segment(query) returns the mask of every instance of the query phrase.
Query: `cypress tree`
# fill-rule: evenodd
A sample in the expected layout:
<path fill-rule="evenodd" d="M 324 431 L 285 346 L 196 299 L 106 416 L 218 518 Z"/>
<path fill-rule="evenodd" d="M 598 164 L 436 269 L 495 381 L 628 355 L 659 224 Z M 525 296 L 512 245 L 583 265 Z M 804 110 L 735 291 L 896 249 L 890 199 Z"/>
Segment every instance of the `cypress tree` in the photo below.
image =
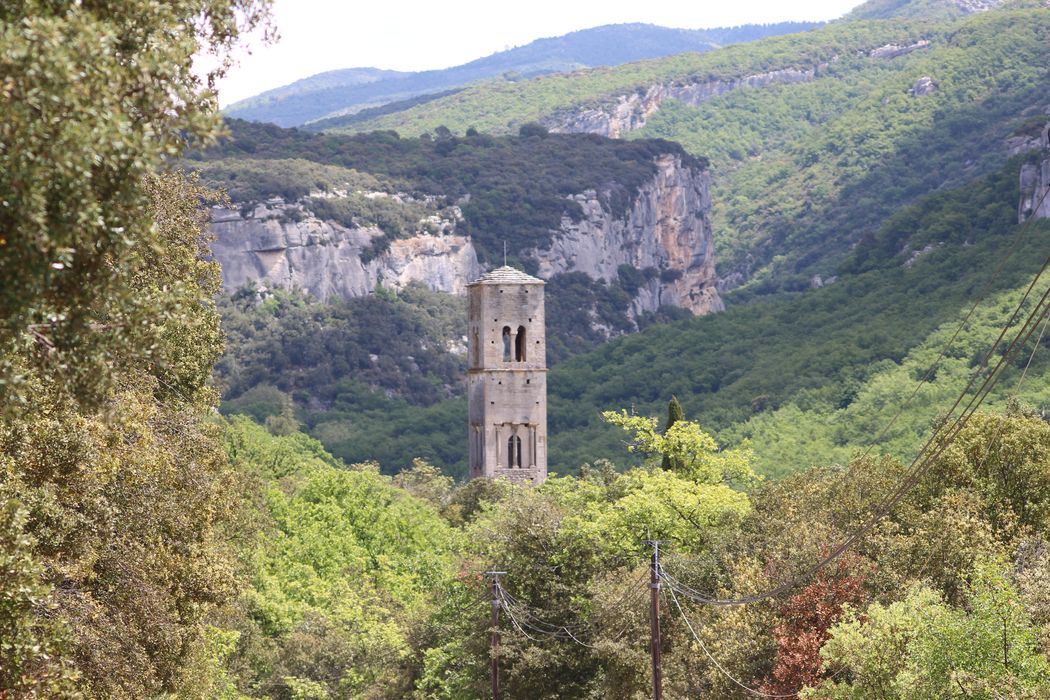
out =
<path fill-rule="evenodd" d="M 684 420 L 684 413 L 680 403 L 676 396 L 672 395 L 671 399 L 668 406 L 668 417 L 664 432 L 666 433 L 674 423 L 680 420 Z M 681 467 L 680 460 L 672 460 L 669 456 L 665 454 L 662 463 L 662 468 L 666 470 L 680 470 Z"/>

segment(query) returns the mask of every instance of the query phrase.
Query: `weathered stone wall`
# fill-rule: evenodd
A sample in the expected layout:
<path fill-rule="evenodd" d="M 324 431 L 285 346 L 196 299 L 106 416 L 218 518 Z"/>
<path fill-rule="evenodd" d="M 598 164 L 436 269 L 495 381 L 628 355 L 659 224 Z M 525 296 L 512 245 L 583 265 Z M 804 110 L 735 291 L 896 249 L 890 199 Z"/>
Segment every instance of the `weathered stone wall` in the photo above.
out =
<path fill-rule="evenodd" d="M 471 477 L 503 477 L 515 482 L 541 483 L 547 475 L 547 437 L 544 285 L 542 281 L 510 268 L 504 267 L 489 273 L 468 287 L 468 434 Z M 516 454 L 511 454 L 512 440 L 519 446 Z"/>

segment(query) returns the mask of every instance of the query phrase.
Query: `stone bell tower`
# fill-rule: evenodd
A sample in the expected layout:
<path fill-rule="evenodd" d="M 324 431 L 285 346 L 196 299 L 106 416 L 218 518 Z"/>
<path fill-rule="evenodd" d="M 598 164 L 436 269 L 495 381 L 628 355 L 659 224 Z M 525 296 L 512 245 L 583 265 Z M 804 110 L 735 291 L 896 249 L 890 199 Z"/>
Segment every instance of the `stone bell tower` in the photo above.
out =
<path fill-rule="evenodd" d="M 544 282 L 511 267 L 503 266 L 488 273 L 467 286 L 468 306 L 468 433 L 471 477 L 505 478 L 518 483 L 542 483 L 547 475 L 546 367 L 545 350 Z"/>

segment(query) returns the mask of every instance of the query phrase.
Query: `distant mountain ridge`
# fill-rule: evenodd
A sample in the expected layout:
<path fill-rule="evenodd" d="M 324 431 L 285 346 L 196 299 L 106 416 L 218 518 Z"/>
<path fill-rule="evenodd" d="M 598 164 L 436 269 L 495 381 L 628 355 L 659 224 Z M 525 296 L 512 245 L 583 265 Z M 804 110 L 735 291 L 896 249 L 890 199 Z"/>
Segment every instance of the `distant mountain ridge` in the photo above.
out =
<path fill-rule="evenodd" d="M 387 71 L 375 68 L 352 68 L 321 73 L 233 104 L 225 110 L 227 116 L 254 121 L 269 122 L 285 127 L 298 126 L 329 117 L 326 127 L 338 126 L 339 115 L 352 115 L 357 111 L 463 86 L 477 81 L 499 79 L 508 81 L 589 67 L 610 66 L 682 53 L 708 51 L 722 46 L 811 29 L 822 24 L 814 22 L 784 22 L 775 24 L 692 30 L 669 28 L 637 23 L 600 26 L 556 37 L 539 39 L 528 44 L 447 69 L 416 72 Z"/>

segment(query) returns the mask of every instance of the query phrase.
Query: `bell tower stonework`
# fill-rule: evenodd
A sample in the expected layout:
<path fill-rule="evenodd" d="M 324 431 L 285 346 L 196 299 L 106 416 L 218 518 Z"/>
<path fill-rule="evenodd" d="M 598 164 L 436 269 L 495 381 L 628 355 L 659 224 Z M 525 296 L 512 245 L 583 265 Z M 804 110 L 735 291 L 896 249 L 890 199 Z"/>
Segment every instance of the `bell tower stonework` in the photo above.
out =
<path fill-rule="evenodd" d="M 468 434 L 471 477 L 505 478 L 516 483 L 542 483 L 547 475 L 547 423 L 544 294 L 544 281 L 504 265 L 488 273 L 467 286 L 468 308 Z"/>

